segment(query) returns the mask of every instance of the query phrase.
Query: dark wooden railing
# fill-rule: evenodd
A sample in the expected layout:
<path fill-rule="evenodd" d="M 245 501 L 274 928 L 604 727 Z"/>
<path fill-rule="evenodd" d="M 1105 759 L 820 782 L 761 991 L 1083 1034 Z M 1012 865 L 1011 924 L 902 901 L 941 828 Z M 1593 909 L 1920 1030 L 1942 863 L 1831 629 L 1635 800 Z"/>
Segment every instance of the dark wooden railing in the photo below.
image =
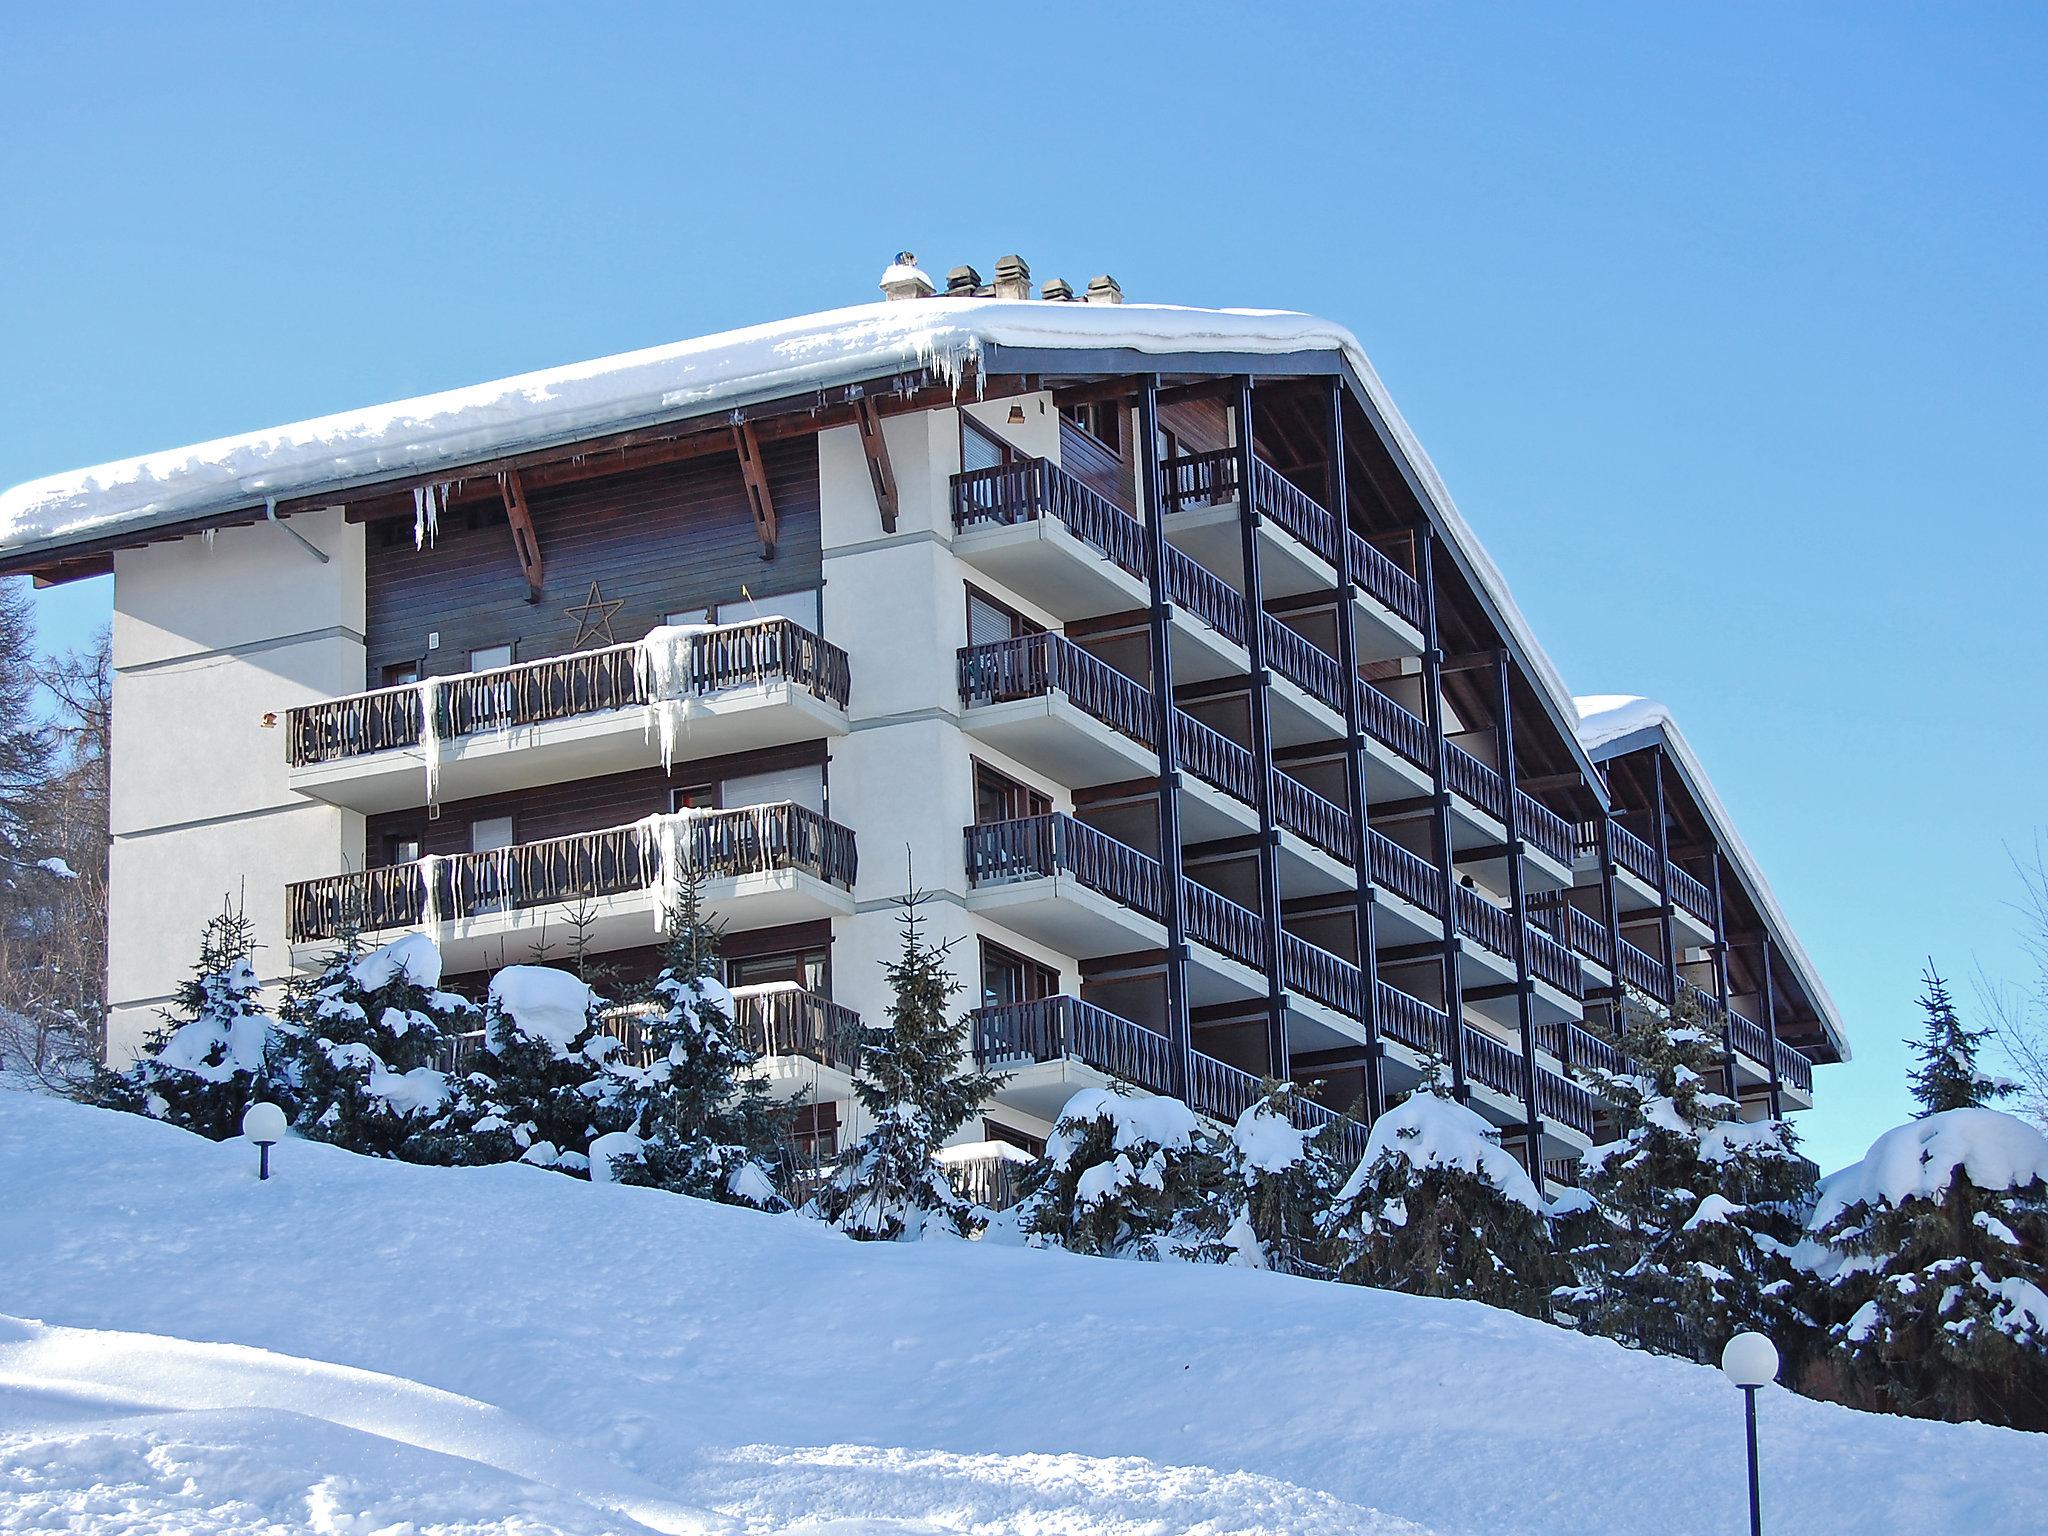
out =
<path fill-rule="evenodd" d="M 1547 1119 L 1562 1122 L 1589 1137 L 1594 1134 L 1597 1116 L 1597 1103 L 1593 1095 L 1580 1085 L 1547 1070 L 1539 1065 L 1535 1072 L 1537 1112 Z"/>
<path fill-rule="evenodd" d="M 1204 453 L 1167 458 L 1161 465 L 1165 486 L 1165 504 L 1170 514 L 1193 507 L 1221 505 L 1236 499 L 1238 490 L 1238 455 L 1236 449 L 1226 448 Z"/>
<path fill-rule="evenodd" d="M 1065 874 L 1123 905 L 1155 919 L 1161 914 L 1161 868 L 1156 860 L 1062 814 L 1056 813 L 972 826 L 965 829 L 967 871 L 971 884 L 984 885 Z"/>
<path fill-rule="evenodd" d="M 1655 850 L 1649 843 L 1617 824 L 1610 823 L 1614 857 L 1617 863 L 1652 887 L 1657 888 L 1660 883 L 1657 875 Z"/>
<path fill-rule="evenodd" d="M 863 1040 L 863 1024 L 858 1012 L 817 994 L 788 986 L 735 989 L 736 1029 L 742 1046 L 762 1057 L 806 1057 L 851 1073 L 859 1069 Z"/>
<path fill-rule="evenodd" d="M 1043 1062 L 1071 1058 L 1155 1093 L 1172 1093 L 1174 1085 L 1171 1039 L 1068 994 L 1033 1001 L 987 1007 L 972 1012 L 973 1048 L 978 1066 L 995 1069 L 1020 1060 Z"/>
<path fill-rule="evenodd" d="M 1463 1047 L 1466 1073 L 1472 1079 L 1506 1096 L 1519 1100 L 1522 1089 L 1522 1072 L 1520 1054 L 1487 1032 L 1466 1023 L 1463 1027 Z"/>
<path fill-rule="evenodd" d="M 1445 780 L 1449 788 L 1493 817 L 1504 821 L 1506 812 L 1506 785 L 1500 774 L 1454 743 L 1446 742 Z"/>
<path fill-rule="evenodd" d="M 1442 913 L 1442 887 L 1437 867 L 1373 829 L 1368 840 L 1372 878 L 1375 884 L 1383 886 L 1439 919 Z"/>
<path fill-rule="evenodd" d="M 1518 831 L 1535 847 L 1560 863 L 1569 866 L 1572 861 L 1573 829 L 1570 823 L 1519 789 L 1516 794 Z"/>
<path fill-rule="evenodd" d="M 1256 511 L 1287 531 L 1296 539 L 1332 566 L 1337 564 L 1339 524 L 1336 517 L 1263 460 L 1253 460 L 1254 489 L 1253 504 Z"/>
<path fill-rule="evenodd" d="M 1353 819 L 1349 811 L 1312 790 L 1276 767 L 1270 771 L 1275 822 L 1349 865 L 1353 856 Z"/>
<path fill-rule="evenodd" d="M 1186 877 L 1182 877 L 1183 901 L 1188 936 L 1248 966 L 1257 967 L 1262 964 L 1265 924 L 1259 914 Z"/>
<path fill-rule="evenodd" d="M 1768 1070 L 1772 1057 L 1768 1032 L 1759 1024 L 1738 1012 L 1731 1010 L 1728 1019 L 1731 1041 L 1736 1051 Z"/>
<path fill-rule="evenodd" d="M 1246 646 L 1249 632 L 1249 608 L 1244 597 L 1221 578 L 1169 545 L 1166 555 L 1166 591 L 1169 602 L 1185 609 L 1201 619 L 1225 639 L 1238 646 Z"/>
<path fill-rule="evenodd" d="M 1576 1023 L 1561 1022 L 1537 1026 L 1538 1043 L 1571 1069 L 1590 1068 L 1611 1076 L 1640 1075 L 1640 1065 L 1624 1051 Z"/>
<path fill-rule="evenodd" d="M 1664 964 L 1622 937 L 1620 944 L 1618 975 L 1623 982 L 1661 1000 L 1669 1001 Z"/>
<path fill-rule="evenodd" d="M 1190 1053 L 1190 1107 L 1215 1120 L 1231 1125 L 1265 1095 L 1265 1082 L 1258 1077 L 1200 1052 Z M 1348 1166 L 1362 1159 L 1369 1141 L 1369 1128 L 1362 1123 L 1309 1100 L 1298 1091 L 1288 1096 L 1288 1120 L 1298 1130 L 1319 1132 L 1332 1125 L 1338 1126 L 1337 1153 Z"/>
<path fill-rule="evenodd" d="M 1545 1181 L 1567 1187 L 1577 1188 L 1581 1176 L 1579 1159 L 1567 1157 L 1545 1158 L 1541 1165 Z"/>
<path fill-rule="evenodd" d="M 1180 766 L 1203 781 L 1248 804 L 1256 804 L 1257 771 L 1252 753 L 1184 712 L 1175 711 L 1176 743 Z"/>
<path fill-rule="evenodd" d="M 1342 673 L 1336 661 L 1304 637 L 1268 613 L 1260 613 L 1259 620 L 1266 659 L 1272 667 L 1329 708 L 1341 714 L 1343 708 Z"/>
<path fill-rule="evenodd" d="M 1284 930 L 1281 937 L 1283 985 L 1355 1019 L 1362 1019 L 1364 1000 L 1362 974 L 1357 966 Z"/>
<path fill-rule="evenodd" d="M 1584 996 L 1583 975 L 1577 960 L 1566 946 L 1532 922 L 1527 925 L 1530 968 L 1534 975 L 1575 999 Z"/>
<path fill-rule="evenodd" d="M 1355 684 L 1359 717 L 1368 735 L 1417 767 L 1431 767 L 1429 731 L 1426 723 L 1369 683 L 1360 680 Z"/>
<path fill-rule="evenodd" d="M 675 817 L 536 842 L 295 883 L 287 888 L 288 937 L 293 944 L 336 938 L 353 928 L 364 933 L 420 925 L 431 915 L 443 921 L 493 912 L 632 892 L 651 888 L 660 876 L 660 839 L 670 831 L 680 860 L 709 879 L 793 868 L 850 890 L 858 871 L 854 833 L 802 805 L 786 803 L 721 811 L 683 813 Z"/>
<path fill-rule="evenodd" d="M 1473 889 L 1461 885 L 1456 888 L 1457 925 L 1460 932 L 1474 938 L 1495 954 L 1510 957 L 1514 954 L 1513 941 L 1513 919 L 1508 912 L 1483 898 Z"/>
<path fill-rule="evenodd" d="M 1127 512 L 1051 462 L 1036 458 L 953 476 L 953 521 L 957 531 L 982 522 L 1014 524 L 1049 516 L 1139 580 L 1148 579 L 1147 541 L 1143 526 Z"/>
<path fill-rule="evenodd" d="M 1677 904 L 1712 928 L 1718 925 L 1718 917 L 1711 889 L 1702 882 L 1673 863 L 1668 867 L 1671 895 Z"/>
<path fill-rule="evenodd" d="M 436 708 L 435 733 L 444 739 L 650 704 L 648 670 L 641 665 L 642 647 L 637 643 L 557 656 L 488 671 L 444 676 L 419 685 L 382 689 L 293 709 L 287 716 L 287 758 L 295 767 L 420 744 L 424 727 L 423 699 L 430 694 Z M 850 665 L 845 652 L 788 619 L 774 617 L 711 629 L 683 637 L 688 659 L 684 687 L 694 697 L 777 681 L 790 682 L 843 710 L 850 692 Z"/>
<path fill-rule="evenodd" d="M 1611 937 L 1605 924 L 1574 905 L 1566 892 L 1551 892 L 1532 897 L 1530 904 L 1531 920 L 1553 937 L 1567 943 L 1572 950 L 1611 971 L 1613 963 Z"/>
<path fill-rule="evenodd" d="M 968 708 L 1062 692 L 1079 709 L 1144 746 L 1153 747 L 1155 710 L 1151 691 L 1056 633 L 1041 632 L 977 646 L 963 647 L 957 653 L 958 686 L 963 704 Z"/>
<path fill-rule="evenodd" d="M 1360 587 L 1418 630 L 1425 625 L 1425 603 L 1420 583 L 1388 556 L 1354 532 L 1347 530 L 1354 579 Z"/>
<path fill-rule="evenodd" d="M 1796 1048 L 1779 1040 L 1776 1044 L 1776 1054 L 1780 1078 L 1810 1097 L 1812 1090 L 1812 1061 Z"/>
<path fill-rule="evenodd" d="M 1387 982 L 1379 981 L 1376 990 L 1378 1024 L 1383 1034 L 1417 1052 L 1448 1060 L 1452 1053 L 1453 1044 L 1450 1021 L 1443 1011 L 1427 1004 Z"/>

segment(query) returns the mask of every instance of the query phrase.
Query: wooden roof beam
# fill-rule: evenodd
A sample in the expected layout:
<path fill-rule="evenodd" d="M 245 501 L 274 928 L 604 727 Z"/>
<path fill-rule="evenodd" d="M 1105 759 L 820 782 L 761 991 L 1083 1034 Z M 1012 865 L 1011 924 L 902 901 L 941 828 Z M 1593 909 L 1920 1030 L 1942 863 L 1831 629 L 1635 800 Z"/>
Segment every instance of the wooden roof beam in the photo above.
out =
<path fill-rule="evenodd" d="M 732 435 L 747 493 L 749 503 L 761 542 L 763 559 L 773 559 L 778 537 L 778 523 L 772 497 L 760 455 L 760 445 L 752 424 L 743 420 L 732 425 Z"/>
<path fill-rule="evenodd" d="M 867 463 L 884 533 L 892 534 L 896 531 L 898 515 L 898 495 L 896 478 L 891 464 L 879 414 L 872 399 L 864 396 L 855 403 L 856 417 L 862 447 Z"/>
<path fill-rule="evenodd" d="M 498 483 L 511 530 L 514 548 L 529 589 L 528 602 L 536 603 L 541 599 L 544 576 L 544 563 L 538 535 L 533 522 L 520 471 L 516 469 L 508 469 L 498 476 Z"/>

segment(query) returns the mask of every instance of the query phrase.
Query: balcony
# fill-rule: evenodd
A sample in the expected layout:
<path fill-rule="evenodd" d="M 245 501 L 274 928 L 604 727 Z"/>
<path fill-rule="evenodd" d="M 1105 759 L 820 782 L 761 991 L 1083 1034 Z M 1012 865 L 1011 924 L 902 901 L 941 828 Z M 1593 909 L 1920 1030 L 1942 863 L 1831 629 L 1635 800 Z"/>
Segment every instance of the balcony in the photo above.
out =
<path fill-rule="evenodd" d="M 1261 588 L 1268 600 L 1336 588 L 1340 535 L 1348 542 L 1356 591 L 1353 620 L 1360 660 L 1377 660 L 1420 653 L 1425 617 L 1420 583 L 1355 532 L 1340 528 L 1340 520 L 1263 461 L 1254 460 L 1253 507 L 1259 517 Z M 1234 571 L 1241 567 L 1239 452 L 1227 449 L 1166 460 L 1167 535 L 1173 544 L 1213 570 Z"/>
<path fill-rule="evenodd" d="M 736 1032 L 742 1045 L 759 1058 L 755 1070 L 776 1098 L 804 1097 L 808 1103 L 850 1100 L 863 1046 L 863 1023 L 856 1011 L 788 982 L 733 988 Z"/>
<path fill-rule="evenodd" d="M 1123 1082 L 1155 1094 L 1172 1095 L 1176 1090 L 1174 1048 L 1169 1037 L 1068 995 L 1059 995 L 1035 1001 L 979 1009 L 973 1014 L 974 1052 L 978 1066 L 1005 1073 L 995 1099 L 1043 1120 L 1055 1120 L 1073 1091 Z M 1264 1093 L 1262 1080 L 1200 1052 L 1189 1052 L 1187 1100 L 1194 1109 L 1224 1123 L 1232 1123 Z M 1361 1124 L 1296 1095 L 1289 1115 L 1298 1129 L 1315 1130 L 1338 1124 L 1340 1157 L 1352 1164 L 1363 1156 L 1368 1130 Z"/>
<path fill-rule="evenodd" d="M 699 871 L 708 913 L 735 931 L 851 914 L 856 865 L 855 834 L 805 807 L 786 803 L 721 811 L 687 811 L 590 833 L 295 883 L 287 888 L 287 928 L 295 965 L 318 964 L 334 942 L 353 929 L 375 944 L 409 930 L 434 936 L 452 972 L 523 959 L 538 944 L 566 952 L 576 917 L 585 947 L 597 952 L 658 942 L 683 869 Z"/>
<path fill-rule="evenodd" d="M 850 678 L 847 654 L 787 619 L 775 618 L 702 628 L 664 627 L 639 642 L 359 694 L 293 709 L 286 717 L 290 788 L 311 798 L 369 813 L 665 764 L 678 757 L 703 757 L 844 735 Z"/>
<path fill-rule="evenodd" d="M 1581 823 L 1574 831 L 1578 867 L 1583 873 L 1596 870 L 1603 826 L 1608 838 L 1616 873 L 1616 898 L 1622 912 L 1655 910 L 1661 901 L 1656 849 L 1649 843 L 1611 820 Z M 1701 945 L 1712 943 L 1718 928 L 1718 908 L 1711 888 L 1673 863 L 1667 861 L 1665 869 L 1675 923 L 1686 940 Z"/>

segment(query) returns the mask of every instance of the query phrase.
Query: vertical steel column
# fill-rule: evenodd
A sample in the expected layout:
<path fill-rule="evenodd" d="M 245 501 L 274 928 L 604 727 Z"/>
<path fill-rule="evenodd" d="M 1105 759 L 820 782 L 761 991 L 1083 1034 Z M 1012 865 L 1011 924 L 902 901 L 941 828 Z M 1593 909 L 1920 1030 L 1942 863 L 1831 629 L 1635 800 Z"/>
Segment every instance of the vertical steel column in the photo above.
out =
<path fill-rule="evenodd" d="M 1337 569 L 1339 585 L 1338 661 L 1345 680 L 1343 704 L 1347 741 L 1346 762 L 1350 807 L 1354 820 L 1352 850 L 1356 898 L 1355 920 L 1367 1056 L 1364 1072 L 1367 1123 L 1375 1122 L 1385 1106 L 1380 1034 L 1377 1023 L 1378 973 L 1376 946 L 1377 888 L 1371 873 L 1366 734 L 1361 720 L 1355 623 L 1356 579 L 1351 543 L 1344 420 L 1344 382 L 1334 375 L 1328 382 L 1328 476 L 1326 489 L 1339 529 Z"/>
<path fill-rule="evenodd" d="M 1653 766 L 1655 832 L 1654 852 L 1658 861 L 1657 882 L 1667 987 L 1667 999 L 1675 1013 L 1678 999 L 1679 961 L 1677 956 L 1673 898 L 1671 893 L 1668 842 L 1667 806 L 1664 783 L 1664 750 L 1661 744 L 1654 749 Z"/>
<path fill-rule="evenodd" d="M 1775 988 L 1772 973 L 1773 946 L 1767 930 L 1762 938 L 1762 976 L 1761 997 L 1770 1058 L 1768 1064 L 1769 1104 L 1773 1120 L 1783 1118 L 1782 1083 L 1778 1057 L 1778 1035 L 1775 1014 Z"/>
<path fill-rule="evenodd" d="M 1449 1034 L 1448 1044 L 1454 1097 L 1463 1103 L 1469 1096 L 1466 1076 L 1459 960 L 1462 946 L 1457 913 L 1457 885 L 1447 777 L 1447 758 L 1442 691 L 1443 654 L 1439 633 L 1437 588 L 1434 579 L 1434 530 L 1425 526 L 1419 537 L 1424 594 L 1426 647 L 1423 658 L 1427 723 L 1431 740 L 1434 837 L 1443 907 L 1442 987 Z"/>
<path fill-rule="evenodd" d="M 1537 1103 L 1532 971 L 1530 967 L 1525 865 L 1516 780 L 1511 661 L 1509 652 L 1505 648 L 1496 653 L 1499 723 L 1497 735 L 1505 792 L 1504 826 L 1508 851 L 1510 896 L 1513 926 L 1525 1115 L 1525 1159 L 1532 1180 L 1542 1189 L 1542 1122 Z"/>
<path fill-rule="evenodd" d="M 1715 968 L 1716 996 L 1721 1009 L 1724 1046 L 1724 1070 L 1727 1096 L 1740 1104 L 1730 993 L 1730 983 L 1721 873 L 1721 859 L 1718 846 L 1709 839 L 1713 882 L 1714 915 L 1712 952 Z"/>
<path fill-rule="evenodd" d="M 1282 931 L 1278 867 L 1278 835 L 1273 812 L 1273 773 L 1270 713 L 1270 678 L 1262 632 L 1265 621 L 1259 542 L 1260 515 L 1255 506 L 1256 457 L 1253 436 L 1252 378 L 1247 374 L 1236 381 L 1236 407 L 1238 499 L 1244 594 L 1247 607 L 1247 649 L 1251 674 L 1248 696 L 1252 756 L 1257 769 L 1256 804 L 1259 821 L 1258 876 L 1264 930 L 1263 957 L 1267 971 L 1266 1028 L 1270 1076 L 1283 1082 L 1291 1078 L 1281 937 Z"/>
<path fill-rule="evenodd" d="M 1174 1094 L 1184 1101 L 1188 1098 L 1192 1050 L 1187 981 L 1188 954 L 1178 800 L 1179 778 L 1170 649 L 1171 613 L 1167 598 L 1164 482 L 1159 456 L 1158 403 L 1159 375 L 1150 373 L 1141 377 L 1139 397 L 1139 447 L 1148 548 L 1149 622 L 1159 764 L 1158 825 L 1160 845 L 1161 900 L 1167 933 L 1165 984 Z"/>
<path fill-rule="evenodd" d="M 1625 1038 L 1624 1003 L 1626 988 L 1622 973 L 1619 904 L 1619 886 L 1615 853 L 1615 815 L 1610 809 L 1602 811 L 1597 821 L 1602 892 L 1605 905 L 1605 917 L 1610 941 L 1611 981 L 1610 989 L 1612 1013 L 1610 1024 L 1618 1042 Z"/>

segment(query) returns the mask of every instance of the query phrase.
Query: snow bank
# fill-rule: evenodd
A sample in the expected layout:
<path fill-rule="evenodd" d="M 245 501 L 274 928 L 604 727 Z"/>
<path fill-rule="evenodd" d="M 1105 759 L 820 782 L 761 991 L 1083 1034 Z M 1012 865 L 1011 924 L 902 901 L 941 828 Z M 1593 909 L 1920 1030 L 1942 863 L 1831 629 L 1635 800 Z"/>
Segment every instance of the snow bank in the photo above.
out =
<path fill-rule="evenodd" d="M 1483 1308 L 1223 1267 L 1117 1263 L 983 1243 L 856 1245 L 816 1224 L 510 1166 L 444 1170 L 362 1158 L 306 1141 L 262 1184 L 245 1147 L 39 1096 L 0 1093 L 0 1312 L 27 1318 L 0 1345 L 0 1527 L 182 1530 L 500 1529 L 628 1532 L 706 1509 L 748 1532 L 1079 1531 L 1471 1536 L 1721 1536 L 1747 1519 L 1740 1407 L 1721 1374 Z M 1773 1528 L 1815 1536 L 2032 1535 L 2048 1473 L 2048 1437 L 1850 1412 L 1768 1388 L 1759 1396 L 1765 1506 Z"/>
<path fill-rule="evenodd" d="M 350 979 L 365 992 L 379 991 L 400 976 L 430 993 L 438 988 L 442 973 L 442 957 L 433 939 L 423 934 L 408 934 L 356 961 L 350 968 Z"/>
<path fill-rule="evenodd" d="M 1602 748 L 1645 730 L 1660 730 L 1715 829 L 1717 837 L 1761 911 L 1783 953 L 1797 971 L 1842 1062 L 1853 1057 L 1834 1002 L 1765 877 L 1762 868 L 1738 832 L 1733 819 L 1667 706 L 1653 699 L 1622 695 L 1592 695 L 1573 698 L 1580 743 L 1597 758 Z"/>
<path fill-rule="evenodd" d="M 1895 1128 L 1878 1137 L 1862 1160 L 1822 1180 L 1808 1229 L 1817 1233 L 1855 1204 L 1897 1203 L 1914 1198 L 1940 1201 L 1958 1168 L 1978 1187 L 1997 1192 L 2048 1179 L 2048 1136 L 2017 1118 L 1989 1108 L 1967 1108 L 1931 1114 Z"/>
<path fill-rule="evenodd" d="M 1470 1108 L 1430 1092 L 1417 1091 L 1374 1123 L 1364 1156 L 1340 1192 L 1339 1204 L 1351 1202 L 1363 1191 L 1373 1167 L 1386 1155 L 1403 1159 L 1419 1170 L 1438 1168 L 1458 1170 L 1486 1180 L 1509 1198 L 1540 1214 L 1543 1209 L 1541 1198 L 1521 1163 L 1500 1145 L 1489 1122 Z"/>
<path fill-rule="evenodd" d="M 546 966 L 509 966 L 496 973 L 489 987 L 489 998 L 520 1033 L 550 1045 L 558 1055 L 567 1052 L 585 1028 L 596 1000 L 590 986 L 568 972 Z"/>

